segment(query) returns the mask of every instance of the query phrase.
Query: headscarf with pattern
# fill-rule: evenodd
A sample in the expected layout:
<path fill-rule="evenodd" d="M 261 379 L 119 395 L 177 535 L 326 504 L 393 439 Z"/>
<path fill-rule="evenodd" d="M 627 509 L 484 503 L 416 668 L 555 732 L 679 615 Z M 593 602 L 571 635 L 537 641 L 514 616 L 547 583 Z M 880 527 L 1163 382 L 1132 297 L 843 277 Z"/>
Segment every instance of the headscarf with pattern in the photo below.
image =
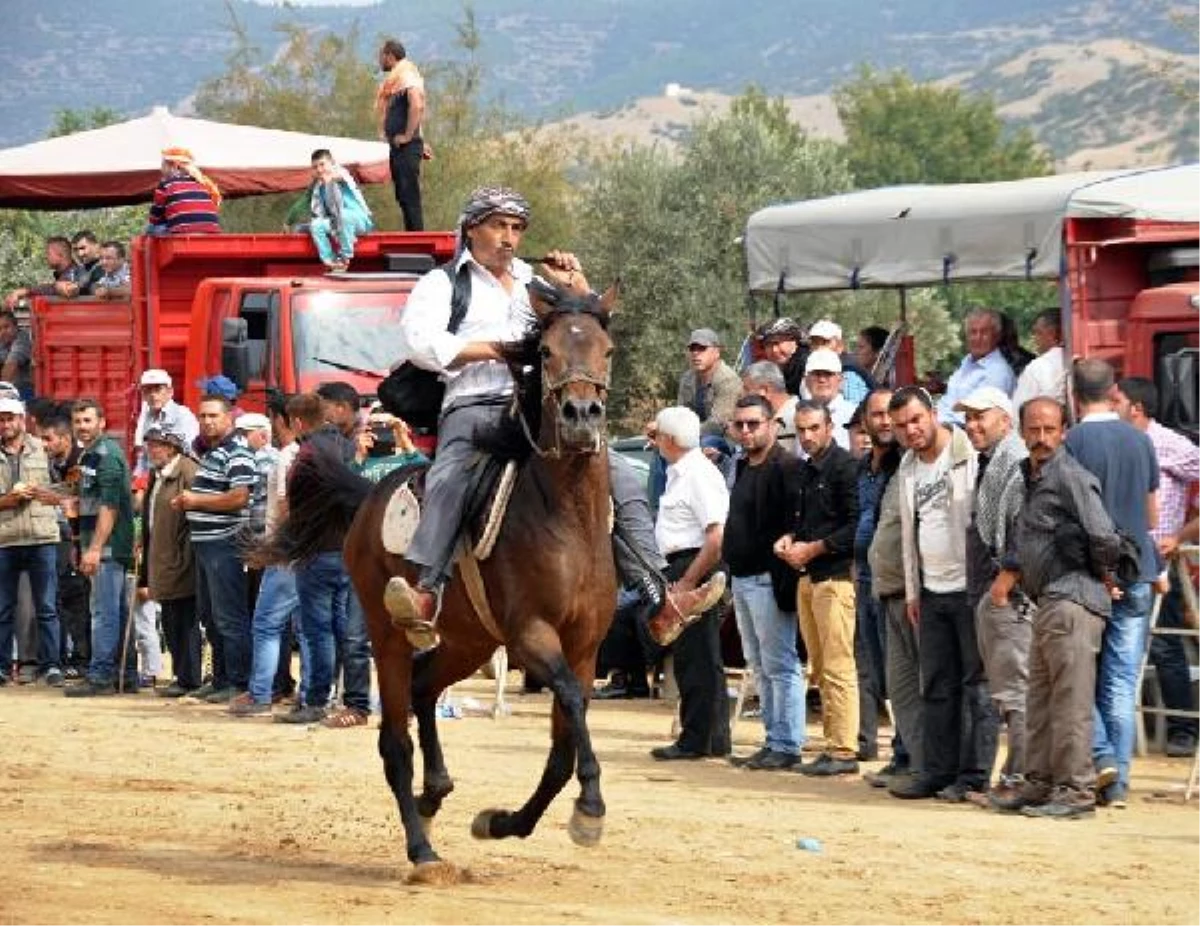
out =
<path fill-rule="evenodd" d="M 193 155 L 189 149 L 182 147 L 175 146 L 163 149 L 161 153 L 162 159 L 176 165 L 193 180 L 205 188 L 212 198 L 215 206 L 219 207 L 222 201 L 222 196 L 217 185 L 196 166 Z"/>

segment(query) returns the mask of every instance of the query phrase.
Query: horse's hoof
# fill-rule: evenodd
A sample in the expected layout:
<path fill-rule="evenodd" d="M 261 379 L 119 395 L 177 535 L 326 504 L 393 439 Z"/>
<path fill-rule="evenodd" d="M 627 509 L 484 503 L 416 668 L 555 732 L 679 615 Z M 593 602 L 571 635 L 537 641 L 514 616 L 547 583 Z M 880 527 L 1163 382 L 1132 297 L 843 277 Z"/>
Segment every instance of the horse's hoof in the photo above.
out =
<path fill-rule="evenodd" d="M 496 816 L 507 814 L 505 810 L 498 808 L 489 808 L 478 813 L 471 824 L 471 833 L 474 838 L 482 840 L 499 838 L 491 833 L 491 822 Z"/>
<path fill-rule="evenodd" d="M 576 809 L 573 813 L 569 822 L 568 831 L 571 839 L 577 845 L 588 848 L 595 847 L 600 842 L 603 832 L 604 818 L 587 815 Z"/>
<path fill-rule="evenodd" d="M 467 879 L 466 871 L 444 860 L 418 863 L 413 868 L 407 877 L 407 883 L 416 885 L 437 886 L 447 886 L 462 883 Z"/>

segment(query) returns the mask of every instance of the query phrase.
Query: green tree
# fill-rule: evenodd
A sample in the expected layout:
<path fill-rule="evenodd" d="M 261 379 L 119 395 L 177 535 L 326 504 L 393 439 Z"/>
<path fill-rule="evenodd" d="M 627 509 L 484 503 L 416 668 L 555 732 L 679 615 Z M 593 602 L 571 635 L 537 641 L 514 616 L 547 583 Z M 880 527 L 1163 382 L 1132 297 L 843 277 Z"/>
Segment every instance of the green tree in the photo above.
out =
<path fill-rule="evenodd" d="M 990 96 L 966 94 L 956 88 L 916 82 L 902 71 L 880 74 L 865 66 L 856 79 L 836 90 L 833 98 L 846 133 L 845 152 L 858 189 L 897 184 L 979 182 L 1047 175 L 1053 172 L 1053 162 L 1027 128 L 1016 130 L 1006 128 Z"/>
<path fill-rule="evenodd" d="M 121 113 L 109 107 L 96 106 L 89 109 L 78 110 L 70 109 L 60 109 L 55 112 L 54 122 L 46 135 L 51 138 L 73 134 L 83 131 L 100 128 L 120 122 L 124 118 Z"/>
<path fill-rule="evenodd" d="M 828 195 L 849 188 L 850 175 L 836 144 L 808 138 L 788 116 L 783 104 L 752 88 L 736 101 L 727 115 L 703 119 L 685 138 L 677 155 L 658 147 L 636 147 L 593 161 L 583 195 L 578 239 L 594 287 L 619 276 L 622 282 L 622 306 L 613 326 L 617 344 L 612 402 L 613 423 L 626 429 L 639 429 L 654 407 L 674 397 L 688 330 L 706 324 L 721 332 L 731 355 L 745 333 L 746 305 L 743 255 L 739 240 L 750 212 L 773 201 Z"/>

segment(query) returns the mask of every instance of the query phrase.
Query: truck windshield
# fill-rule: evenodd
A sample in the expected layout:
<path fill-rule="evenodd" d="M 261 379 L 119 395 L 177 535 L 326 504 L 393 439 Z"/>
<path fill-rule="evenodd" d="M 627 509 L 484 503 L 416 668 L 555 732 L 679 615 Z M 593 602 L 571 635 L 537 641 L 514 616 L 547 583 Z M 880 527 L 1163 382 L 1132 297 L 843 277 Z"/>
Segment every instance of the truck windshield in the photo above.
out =
<path fill-rule="evenodd" d="M 342 367 L 385 373 L 399 357 L 399 321 L 401 310 L 399 294 L 354 292 L 318 291 L 296 295 L 292 321 L 294 353 L 298 373 L 332 374 Z"/>

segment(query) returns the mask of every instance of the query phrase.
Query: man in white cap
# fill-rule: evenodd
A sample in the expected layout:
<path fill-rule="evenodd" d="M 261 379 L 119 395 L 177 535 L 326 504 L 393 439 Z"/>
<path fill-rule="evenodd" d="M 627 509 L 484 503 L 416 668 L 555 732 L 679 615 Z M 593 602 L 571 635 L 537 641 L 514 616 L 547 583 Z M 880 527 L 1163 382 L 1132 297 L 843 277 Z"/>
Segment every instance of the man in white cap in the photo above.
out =
<path fill-rule="evenodd" d="M 278 451 L 272 444 L 271 422 L 266 415 L 259 413 L 244 413 L 235 420 L 234 424 L 237 435 L 243 441 L 254 457 L 258 480 L 251 493 L 250 510 L 250 526 L 254 532 L 260 534 L 265 530 L 266 516 L 267 481 L 270 473 L 278 461 Z"/>
<path fill-rule="evenodd" d="M 814 350 L 826 348 L 837 354 L 842 365 L 842 381 L 841 390 L 843 397 L 855 408 L 875 386 L 869 373 L 858 366 L 854 357 L 846 352 L 842 329 L 838 324 L 828 319 L 820 319 L 811 326 L 808 333 L 809 349 Z"/>
<path fill-rule="evenodd" d="M 59 532 L 57 512 L 58 496 L 49 489 L 51 481 L 48 457 L 41 440 L 25 431 L 25 407 L 18 398 L 0 398 L 0 451 L 4 455 L 0 471 L 0 652 L 6 671 L 11 652 L 19 579 L 22 572 L 28 574 L 38 628 L 38 674 L 48 685 L 59 686 L 64 682 L 60 666 L 60 628 L 57 612 L 57 547 Z M 0 673 L 0 684 L 7 682 L 7 671 Z"/>
<path fill-rule="evenodd" d="M 174 401 L 172 378 L 165 369 L 153 368 L 144 371 L 139 380 L 139 387 L 142 399 L 142 406 L 135 432 L 134 443 L 138 450 L 134 473 L 137 477 L 149 472 L 149 462 L 143 446 L 143 436 L 151 427 L 181 435 L 190 448 L 199 433 L 199 424 L 194 414 L 186 407 Z"/>
<path fill-rule="evenodd" d="M 966 537 L 966 567 L 968 602 L 974 604 L 979 649 L 991 699 L 1007 733 L 1007 756 L 998 781 L 989 794 L 994 800 L 1012 796 L 1020 789 L 1025 769 L 1025 717 L 1029 652 L 1032 630 L 1030 602 L 1017 586 L 1018 572 L 1015 560 L 1008 563 L 1010 542 L 1026 493 L 1021 463 L 1028 458 L 1027 446 L 1016 428 L 1014 409 L 1007 395 L 995 387 L 984 385 L 957 403 L 954 410 L 965 416 L 965 433 L 979 456 L 975 503 Z"/>
<path fill-rule="evenodd" d="M 850 445 L 847 427 L 856 407 L 842 395 L 843 367 L 837 353 L 828 348 L 821 348 L 810 352 L 805 368 L 805 389 L 813 402 L 828 408 L 833 426 L 833 438 L 838 445 L 848 450 Z"/>

